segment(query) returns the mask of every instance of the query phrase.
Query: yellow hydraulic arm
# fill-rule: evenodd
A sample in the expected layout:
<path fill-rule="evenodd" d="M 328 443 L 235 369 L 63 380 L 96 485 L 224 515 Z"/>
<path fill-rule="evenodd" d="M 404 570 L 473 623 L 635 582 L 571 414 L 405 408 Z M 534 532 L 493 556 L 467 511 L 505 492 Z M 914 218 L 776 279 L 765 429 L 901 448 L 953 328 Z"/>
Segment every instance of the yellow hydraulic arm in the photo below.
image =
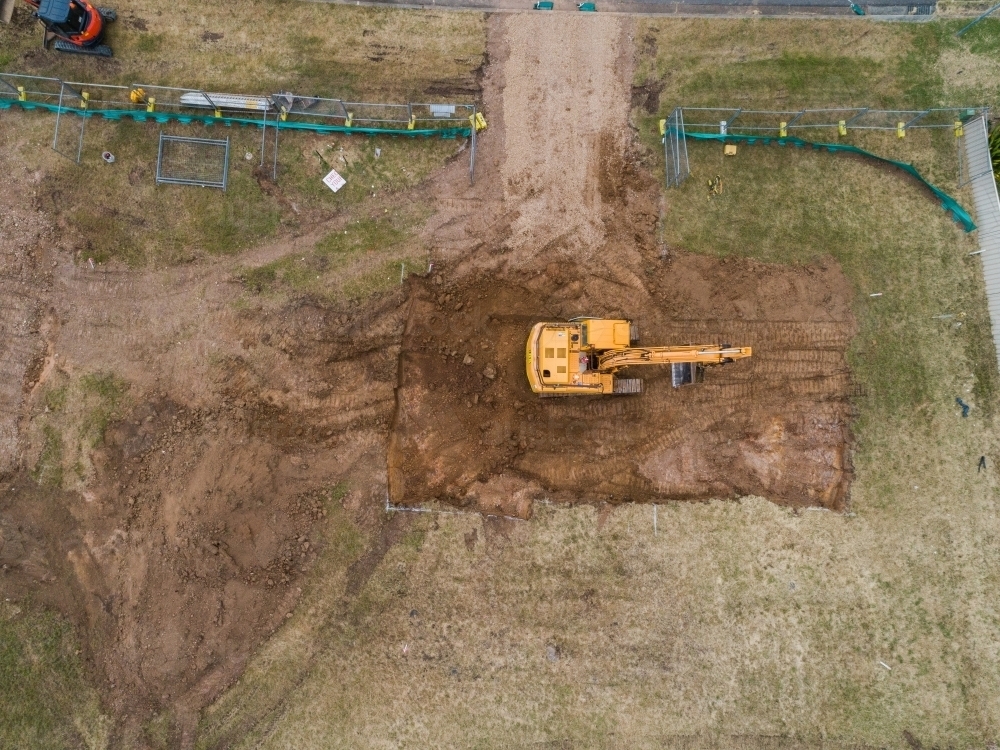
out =
<path fill-rule="evenodd" d="M 612 373 L 624 367 L 647 364 L 661 364 L 688 363 L 706 365 L 721 364 L 752 356 L 752 349 L 747 347 L 691 346 L 675 346 L 671 347 L 630 348 L 607 351 L 598 357 L 598 371 Z"/>

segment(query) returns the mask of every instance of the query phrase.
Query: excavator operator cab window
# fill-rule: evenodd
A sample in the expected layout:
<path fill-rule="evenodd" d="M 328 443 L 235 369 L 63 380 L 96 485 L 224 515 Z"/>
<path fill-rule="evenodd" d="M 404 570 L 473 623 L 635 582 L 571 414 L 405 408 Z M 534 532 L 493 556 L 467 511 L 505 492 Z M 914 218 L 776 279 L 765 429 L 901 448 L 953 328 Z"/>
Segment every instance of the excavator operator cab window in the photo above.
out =
<path fill-rule="evenodd" d="M 87 15 L 84 8 L 76 3 L 71 3 L 68 17 L 65 23 L 58 25 L 62 30 L 69 33 L 82 33 L 86 27 Z"/>

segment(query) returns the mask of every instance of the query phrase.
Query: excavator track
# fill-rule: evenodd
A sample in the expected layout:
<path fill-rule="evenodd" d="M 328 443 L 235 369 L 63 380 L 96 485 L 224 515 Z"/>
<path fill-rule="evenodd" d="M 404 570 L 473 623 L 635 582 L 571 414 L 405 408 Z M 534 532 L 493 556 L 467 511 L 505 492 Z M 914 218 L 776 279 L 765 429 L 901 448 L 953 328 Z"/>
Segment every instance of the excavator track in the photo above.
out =
<path fill-rule="evenodd" d="M 55 40 L 53 43 L 53 48 L 58 51 L 75 54 L 109 58 L 113 57 L 113 52 L 110 46 L 106 45 L 100 45 L 88 48 L 72 44 L 63 40 Z"/>
<path fill-rule="evenodd" d="M 643 380 L 636 378 L 615 378 L 613 382 L 613 394 L 618 395 L 637 395 L 643 393 Z"/>

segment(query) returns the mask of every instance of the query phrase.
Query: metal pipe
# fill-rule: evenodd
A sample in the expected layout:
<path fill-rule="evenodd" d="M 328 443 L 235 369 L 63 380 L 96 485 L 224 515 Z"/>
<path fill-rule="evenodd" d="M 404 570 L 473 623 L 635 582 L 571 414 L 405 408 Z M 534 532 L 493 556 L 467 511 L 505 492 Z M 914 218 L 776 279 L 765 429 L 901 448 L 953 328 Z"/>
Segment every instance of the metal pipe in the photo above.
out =
<path fill-rule="evenodd" d="M 475 173 L 476 141 L 476 111 L 474 106 L 470 121 L 470 185 L 474 185 Z"/>
<path fill-rule="evenodd" d="M 266 130 L 267 110 L 265 109 L 263 114 L 262 129 L 262 138 L 260 162 L 259 167 L 262 168 L 264 164 L 266 143 Z"/>

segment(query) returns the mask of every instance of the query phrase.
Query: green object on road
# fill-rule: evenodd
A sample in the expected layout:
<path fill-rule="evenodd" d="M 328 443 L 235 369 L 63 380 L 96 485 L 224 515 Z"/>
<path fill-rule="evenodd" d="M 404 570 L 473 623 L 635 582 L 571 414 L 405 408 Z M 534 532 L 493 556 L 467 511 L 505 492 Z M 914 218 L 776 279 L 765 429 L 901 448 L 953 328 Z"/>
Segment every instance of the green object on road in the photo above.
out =
<path fill-rule="evenodd" d="M 800 148 L 807 146 L 816 149 L 824 149 L 832 153 L 854 153 L 880 162 L 889 164 L 909 174 L 925 186 L 940 202 L 941 207 L 950 214 L 955 221 L 962 225 L 966 233 L 976 229 L 976 225 L 972 218 L 955 199 L 926 180 L 913 165 L 885 158 L 852 145 L 836 143 L 832 144 L 806 141 L 795 137 L 780 137 L 749 135 L 684 132 L 685 137 L 693 140 L 718 141 L 725 143 L 744 143 L 748 145 L 759 143 L 766 145 L 774 142 L 781 146 L 790 144 Z"/>
<path fill-rule="evenodd" d="M 577 8 L 581 11 L 592 12 L 596 12 L 596 7 L 595 3 L 591 2 L 586 2 L 578 4 Z"/>
<path fill-rule="evenodd" d="M 533 7 L 536 10 L 553 10 L 554 6 L 553 2 L 546 0 L 542 0 L 535 3 Z"/>
<path fill-rule="evenodd" d="M 866 11 L 857 4 L 851 1 L 850 5 L 851 9 L 856 15 L 860 16 L 864 16 Z"/>

